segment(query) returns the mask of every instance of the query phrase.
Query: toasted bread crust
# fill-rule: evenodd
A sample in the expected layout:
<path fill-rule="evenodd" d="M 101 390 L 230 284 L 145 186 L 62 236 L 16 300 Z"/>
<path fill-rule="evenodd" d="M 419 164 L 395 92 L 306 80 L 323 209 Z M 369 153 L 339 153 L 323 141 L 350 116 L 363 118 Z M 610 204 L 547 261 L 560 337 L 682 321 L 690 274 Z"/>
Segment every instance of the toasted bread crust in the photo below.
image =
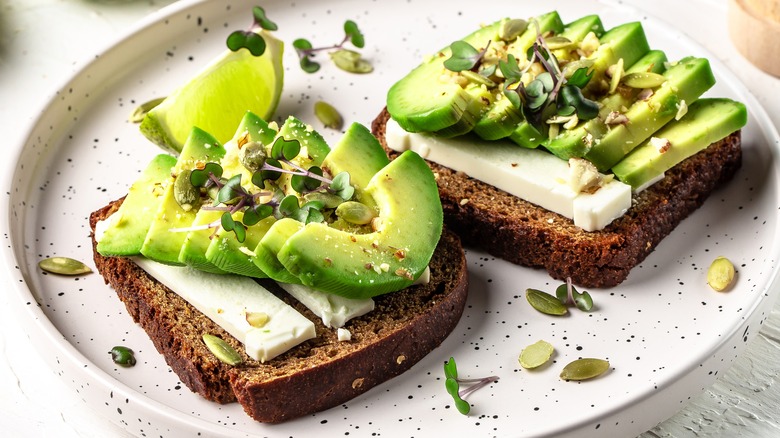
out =
<path fill-rule="evenodd" d="M 466 260 L 459 238 L 453 233 L 445 230 L 431 261 L 431 282 L 375 298 L 376 309 L 368 314 L 350 321 L 345 326 L 352 334 L 352 341 L 338 342 L 335 329 L 326 328 L 318 317 L 271 282 L 263 284 L 315 323 L 317 333 L 316 337 L 265 363 L 248 358 L 241 343 L 169 289 L 156 281 L 128 258 L 104 257 L 97 253 L 93 236 L 93 253 L 97 269 L 123 302 L 134 321 L 144 329 L 168 364 L 186 386 L 207 399 L 221 403 L 239 401 L 247 413 L 257 421 L 276 423 L 336 406 L 407 370 L 440 344 L 456 326 L 464 309 L 468 287 Z M 222 363 L 212 355 L 201 340 L 204 333 L 214 334 L 229 342 L 242 356 L 245 362 L 235 367 Z M 106 218 L 121 205 L 121 199 L 91 214 L 89 222 L 93 232 L 97 221 Z"/>
<path fill-rule="evenodd" d="M 530 203 L 468 176 L 432 162 L 428 163 L 436 175 L 447 225 L 460 236 L 465 244 L 481 248 L 498 257 L 517 264 L 546 269 L 553 278 L 563 280 L 570 277 L 575 284 L 586 287 L 613 287 L 624 281 L 633 267 L 642 262 L 669 233 L 684 219 L 701 206 L 713 190 L 733 177 L 742 162 L 741 137 L 738 131 L 679 164 L 665 174 L 665 178 L 634 198 L 632 207 L 628 212 L 601 231 L 586 232 L 575 226 L 571 220 Z M 385 108 L 372 123 L 372 131 L 392 157 L 398 154 L 388 148 L 385 139 L 385 126 L 390 116 Z"/>

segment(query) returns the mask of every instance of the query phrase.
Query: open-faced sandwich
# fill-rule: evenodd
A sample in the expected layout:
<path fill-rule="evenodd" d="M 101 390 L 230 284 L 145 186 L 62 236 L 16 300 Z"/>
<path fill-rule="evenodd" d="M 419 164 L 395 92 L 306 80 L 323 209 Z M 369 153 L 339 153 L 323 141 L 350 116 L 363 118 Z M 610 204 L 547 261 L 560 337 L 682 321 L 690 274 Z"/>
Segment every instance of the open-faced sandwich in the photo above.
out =
<path fill-rule="evenodd" d="M 205 398 L 222 403 L 239 401 L 249 415 L 260 422 L 280 422 L 341 404 L 408 369 L 442 342 L 458 322 L 465 304 L 468 282 L 464 253 L 457 235 L 442 229 L 442 213 L 433 173 L 417 154 L 409 152 L 390 162 L 376 139 L 363 125 L 353 124 L 332 151 L 316 131 L 291 116 L 279 128 L 248 112 L 231 140 L 222 145 L 206 132 L 194 127 L 177 158 L 163 153 L 154 159 L 124 197 L 91 214 L 95 265 L 184 384 Z"/>
<path fill-rule="evenodd" d="M 617 286 L 683 219 L 697 209 L 714 189 L 732 177 L 741 164 L 740 130 L 747 120 L 745 105 L 728 99 L 702 97 L 716 82 L 707 59 L 691 57 L 670 61 L 662 51 L 650 49 L 640 22 L 627 23 L 605 30 L 598 16 L 590 15 L 564 25 L 558 13 L 552 12 L 528 20 L 504 19 L 482 28 L 427 58 L 388 91 L 386 108 L 375 120 L 371 129 L 392 156 L 411 149 L 426 159 L 436 175 L 446 223 L 468 243 L 512 262 L 545 269 L 554 277 L 588 287 Z"/>

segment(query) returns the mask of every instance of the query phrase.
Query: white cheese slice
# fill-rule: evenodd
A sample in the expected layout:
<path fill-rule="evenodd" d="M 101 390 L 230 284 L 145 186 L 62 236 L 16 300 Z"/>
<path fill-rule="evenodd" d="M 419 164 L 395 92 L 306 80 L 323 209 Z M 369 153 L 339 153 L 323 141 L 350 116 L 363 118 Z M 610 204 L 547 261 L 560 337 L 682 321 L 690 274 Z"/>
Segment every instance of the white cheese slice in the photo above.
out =
<path fill-rule="evenodd" d="M 132 260 L 149 274 L 176 293 L 244 344 L 248 355 L 262 362 L 273 358 L 306 340 L 316 337 L 314 324 L 309 320 L 250 278 L 234 275 L 213 274 L 195 270 L 191 268 L 165 265 L 139 257 Z M 253 327 L 246 320 L 247 312 L 262 312 L 270 317 L 263 327 Z"/>
<path fill-rule="evenodd" d="M 484 141 L 473 138 L 443 138 L 421 133 L 408 133 L 391 119 L 386 125 L 386 138 L 388 146 L 396 151 L 413 150 L 424 158 L 449 168 L 463 172 L 470 176 L 523 199 L 573 220 L 575 225 L 586 231 L 600 230 L 625 213 L 631 206 L 631 186 L 612 179 L 594 193 L 575 192 L 569 185 L 569 167 L 567 162 L 543 150 L 522 148 L 508 141 Z"/>
<path fill-rule="evenodd" d="M 375 304 L 372 299 L 351 299 L 315 290 L 303 285 L 278 283 L 284 290 L 307 307 L 314 313 L 321 318 L 325 326 L 329 327 L 338 328 L 343 327 L 346 322 L 352 318 L 366 314 L 374 309 Z"/>

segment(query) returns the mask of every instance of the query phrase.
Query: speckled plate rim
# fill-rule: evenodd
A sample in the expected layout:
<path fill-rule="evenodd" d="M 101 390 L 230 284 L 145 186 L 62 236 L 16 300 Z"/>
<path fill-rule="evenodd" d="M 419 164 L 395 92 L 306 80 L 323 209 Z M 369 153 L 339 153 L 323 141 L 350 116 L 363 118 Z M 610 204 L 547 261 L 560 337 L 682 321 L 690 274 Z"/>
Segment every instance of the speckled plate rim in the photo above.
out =
<path fill-rule="evenodd" d="M 73 346 L 62 338 L 61 334 L 38 307 L 25 305 L 24 309 L 29 314 L 31 325 L 35 330 L 29 331 L 31 338 L 41 350 L 46 346 L 56 346 L 65 359 L 71 361 L 74 368 L 84 368 L 80 370 L 96 382 L 116 391 L 117 396 L 130 398 L 139 406 L 162 420 L 171 421 L 179 427 L 201 433 L 211 433 L 218 435 L 229 433 L 232 437 L 241 432 L 232 430 L 226 431 L 224 427 L 190 416 L 184 422 L 177 411 L 171 411 L 168 406 L 154 401 L 123 384 L 113 377 L 94 367 L 89 367 L 87 359 Z M 20 272 L 13 243 L 15 236 L 10 232 L 5 238 L 11 242 L 0 255 L 10 271 L 14 286 L 22 303 L 31 299 L 30 290 L 25 284 Z M 173 4 L 146 18 L 122 37 L 120 41 L 142 31 L 160 20 L 170 16 L 182 13 L 209 0 L 190 0 Z M 751 116 L 757 119 L 765 137 L 778 143 L 778 135 L 768 116 L 751 94 L 747 91 L 743 96 L 752 109 Z M 765 287 L 761 292 L 765 294 L 777 289 L 778 271 L 775 267 Z M 739 84 L 735 76 L 721 63 L 712 57 L 724 77 Z M 10 194 L 13 176 L 10 172 L 5 174 L 5 186 Z M 40 115 L 30 131 L 31 136 L 39 122 L 46 119 L 49 108 Z M 2 225 L 5 230 L 10 230 L 9 212 L 2 217 Z M 723 345 L 738 333 L 737 329 L 723 337 Z M 767 299 L 756 301 L 755 307 L 763 307 L 767 305 Z M 76 75 L 88 70 L 92 64 L 91 62 L 81 68 Z M 58 96 L 53 96 L 47 107 L 57 101 Z M 771 151 L 776 158 L 778 151 L 774 147 Z M 23 152 L 20 150 L 14 158 L 18 159 Z M 115 44 L 110 44 L 106 50 L 111 50 Z M 69 81 L 59 89 L 65 90 Z M 640 405 L 643 399 L 637 399 L 636 404 Z M 14 166 L 18 160 L 10 160 Z M 653 17 L 657 21 L 663 23 L 663 21 Z M 773 299 L 776 294 L 770 294 Z M 692 363 L 691 367 L 698 366 Z M 666 382 L 670 385 L 675 382 Z M 8 208 L 4 203 L 3 208 Z"/>

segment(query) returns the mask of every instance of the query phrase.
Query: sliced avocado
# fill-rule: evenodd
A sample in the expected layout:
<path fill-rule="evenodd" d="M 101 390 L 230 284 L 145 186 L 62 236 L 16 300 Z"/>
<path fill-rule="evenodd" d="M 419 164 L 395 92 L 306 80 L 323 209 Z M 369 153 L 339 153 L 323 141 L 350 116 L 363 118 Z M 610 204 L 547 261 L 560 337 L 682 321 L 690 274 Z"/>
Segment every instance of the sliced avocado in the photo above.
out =
<path fill-rule="evenodd" d="M 300 284 L 301 280 L 296 276 L 290 273 L 284 265 L 279 260 L 277 256 L 282 247 L 291 236 L 305 227 L 303 223 L 291 218 L 283 218 L 276 221 L 263 236 L 255 249 L 254 263 L 272 279 L 283 283 Z"/>
<path fill-rule="evenodd" d="M 747 122 L 747 111 L 744 104 L 723 98 L 704 98 L 696 101 L 690 105 L 686 114 L 679 120 L 670 122 L 653 135 L 657 140 L 648 140 L 634 149 L 616 165 L 611 169 L 618 179 L 635 189 L 640 188 L 680 162 L 745 126 Z M 668 141 L 668 149 L 664 151 L 659 150 L 658 144 L 666 144 Z"/>
<path fill-rule="evenodd" d="M 609 84 L 606 78 L 607 71 L 610 66 L 617 64 L 622 58 L 624 65 L 632 65 L 636 62 L 650 50 L 648 42 L 641 23 L 637 22 L 631 22 L 614 27 L 605 33 L 600 39 L 600 47 L 587 58 L 595 62 L 591 68 L 592 77 L 583 90 L 583 95 L 591 99 L 601 99 L 609 89 Z M 541 132 L 527 122 L 522 122 L 509 137 L 513 141 L 522 147 L 535 148 L 547 139 L 547 129 Z"/>
<path fill-rule="evenodd" d="M 162 154 L 155 157 L 143 172 L 140 178 L 132 184 L 121 206 L 108 220 L 108 225 L 97 245 L 97 251 L 104 256 L 130 256 L 139 255 L 150 225 L 156 213 L 164 191 L 161 182 L 170 177 L 171 169 L 175 166 L 177 159 L 172 155 Z"/>
<path fill-rule="evenodd" d="M 512 103 L 503 96 L 503 88 L 499 87 L 496 91 L 495 101 L 473 128 L 473 132 L 483 139 L 488 140 L 496 140 L 509 136 L 524 119 L 520 109 L 514 107 Z M 539 29 L 532 25 L 518 39 L 513 48 L 513 55 L 527 58 L 526 52 L 533 44 L 537 36 L 537 31 L 544 33 L 550 31 L 559 33 L 560 18 L 556 15 L 549 14 L 538 19 Z M 597 37 L 602 37 L 604 29 L 600 19 L 597 15 L 588 15 L 566 25 L 558 35 L 578 44 L 591 32 Z M 569 61 L 572 53 L 566 49 L 554 50 L 554 55 L 561 61 Z"/>
<path fill-rule="evenodd" d="M 387 108 L 393 119 L 409 132 L 428 132 L 443 131 L 452 128 L 456 131 L 462 130 L 454 126 L 460 124 L 470 129 L 481 115 L 484 105 L 475 101 L 474 95 L 454 81 L 441 80 L 446 71 L 442 63 L 452 55 L 449 45 L 427 59 L 389 89 L 387 96 Z M 479 49 L 484 47 L 490 41 L 496 41 L 500 21 L 477 30 L 462 40 Z M 478 86 L 471 84 L 472 88 Z"/>
<path fill-rule="evenodd" d="M 175 265 L 183 265 L 179 260 L 179 254 L 188 232 L 172 232 L 171 229 L 185 229 L 191 226 L 196 217 L 197 209 L 186 210 L 179 205 L 174 197 L 174 176 L 170 176 L 165 182 L 165 192 L 145 239 L 141 249 L 141 254 L 150 259 L 161 263 Z M 194 126 L 173 169 L 173 175 L 178 176 L 182 171 L 194 169 L 200 163 L 212 161 L 219 161 L 226 151 L 213 136 Z"/>
<path fill-rule="evenodd" d="M 553 139 L 547 139 L 544 144 L 549 151 L 564 160 L 574 157 L 582 157 L 590 150 L 592 143 L 603 136 L 608 131 L 609 127 L 605 122 L 612 112 L 624 112 L 623 108 L 628 108 L 635 102 L 641 90 L 620 85 L 615 92 L 605 97 L 599 102 L 601 107 L 598 117 L 585 121 L 580 121 L 577 126 L 569 130 L 564 130 Z M 665 71 L 667 59 L 664 52 L 657 50 L 652 50 L 626 70 L 626 74 L 648 72 L 661 74 Z"/>
<path fill-rule="evenodd" d="M 624 157 L 627 153 L 650 137 L 659 129 L 678 115 L 686 105 L 690 105 L 706 91 L 714 85 L 715 79 L 707 59 L 701 58 L 687 57 L 667 69 L 663 74 L 668 80 L 655 90 L 652 96 L 645 100 L 635 102 L 625 114 L 629 122 L 609 130 L 599 139 L 594 141 L 593 146 L 584 157 L 591 162 L 601 171 L 608 170 Z"/>
<path fill-rule="evenodd" d="M 301 143 L 302 149 L 305 147 L 312 164 L 319 166 L 328 154 L 330 152 L 330 148 L 324 138 L 311 126 L 292 116 L 289 116 L 279 130 L 278 136 L 284 137 L 286 139 L 297 139 Z"/>
<path fill-rule="evenodd" d="M 332 176 L 342 172 L 349 172 L 351 184 L 356 188 L 358 200 L 362 197 L 362 192 L 374 175 L 390 162 L 379 142 L 366 127 L 358 123 L 354 123 L 348 129 L 345 134 L 333 148 L 330 153 L 323 162 L 323 167 L 327 169 Z"/>
<path fill-rule="evenodd" d="M 234 249 L 224 241 L 235 237 L 234 233 L 226 233 L 217 226 L 203 229 L 196 229 L 187 233 L 179 254 L 179 261 L 196 269 L 215 273 L 234 272 L 226 268 L 228 260 L 241 259 L 237 264 L 243 267 L 242 272 L 245 276 L 251 274 L 245 266 L 254 267 L 255 265 L 248 260 L 248 255 L 240 250 L 241 244 Z M 264 144 L 271 143 L 277 132 L 269 127 L 266 122 L 251 112 L 246 112 L 233 137 L 225 146 L 225 155 L 218 161 L 223 169 L 223 177 L 229 178 L 239 172 L 245 173 L 244 177 L 245 185 L 250 184 L 251 176 L 238 161 L 239 143 L 243 144 L 248 141 L 257 141 Z M 192 224 L 193 228 L 209 224 L 219 224 L 223 211 L 200 209 Z M 209 253 L 211 246 L 221 244 L 220 250 L 224 252 L 233 249 L 234 252 L 219 254 L 213 250 Z M 223 267 L 209 259 L 209 254 L 223 262 Z M 257 269 L 254 276 L 265 277 L 265 275 Z M 259 237 L 254 240 L 253 245 L 259 241 Z"/>
<path fill-rule="evenodd" d="M 214 237 L 206 252 L 206 259 L 217 267 L 231 273 L 258 278 L 267 278 L 268 274 L 255 263 L 255 251 L 262 238 L 276 221 L 275 217 L 271 216 L 248 228 L 244 242 L 239 242 L 236 238 L 234 233 L 221 230 Z M 235 218 L 242 221 L 243 215 L 239 213 Z"/>
<path fill-rule="evenodd" d="M 234 233 L 220 229 L 212 236 L 209 244 L 205 251 L 205 260 L 214 266 L 224 271 L 246 276 L 266 279 L 267 275 L 253 261 L 253 252 L 262 237 L 275 220 L 273 217 L 269 217 L 252 226 L 247 228 L 244 242 L 239 242 Z M 233 141 L 226 145 L 227 151 L 221 162 L 222 166 L 231 176 L 237 172 L 247 172 L 239 162 L 237 155 L 237 144 L 240 139 L 259 142 L 265 145 L 271 145 L 278 134 L 276 130 L 270 128 L 267 122 L 249 111 L 244 117 L 236 132 Z M 236 213 L 234 219 L 243 221 L 243 213 Z M 247 180 L 251 177 L 247 174 Z"/>
<path fill-rule="evenodd" d="M 427 267 L 441 233 L 443 216 L 435 179 L 430 169 L 422 158 L 414 152 L 406 151 L 376 174 L 366 186 L 366 193 L 374 198 L 380 217 L 375 231 L 364 234 L 352 233 L 329 227 L 321 223 L 310 223 L 287 239 L 278 253 L 278 260 L 305 285 L 349 298 L 366 298 L 401 289 L 410 285 Z"/>

